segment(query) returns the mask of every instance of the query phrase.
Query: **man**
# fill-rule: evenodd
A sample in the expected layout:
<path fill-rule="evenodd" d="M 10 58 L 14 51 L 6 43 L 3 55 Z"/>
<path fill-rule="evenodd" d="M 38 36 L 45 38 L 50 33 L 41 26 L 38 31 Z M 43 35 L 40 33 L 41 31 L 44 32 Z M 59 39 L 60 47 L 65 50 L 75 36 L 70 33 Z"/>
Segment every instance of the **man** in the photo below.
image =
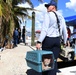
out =
<path fill-rule="evenodd" d="M 26 45 L 25 40 L 25 25 L 24 27 L 23 25 L 22 34 L 23 43 Z"/>
<path fill-rule="evenodd" d="M 75 45 L 76 41 L 75 43 L 76 37 L 76 26 L 74 26 L 73 35 L 72 33 L 73 37 L 73 42 Z"/>
<path fill-rule="evenodd" d="M 71 31 L 69 27 L 67 27 L 67 32 L 68 36 L 67 41 L 67 46 L 70 47 L 70 41 Z"/>
<path fill-rule="evenodd" d="M 19 33 L 18 32 L 18 28 L 15 28 L 15 29 L 13 33 L 14 45 L 14 47 L 17 47 L 18 41 L 18 37 Z"/>
<path fill-rule="evenodd" d="M 56 60 L 57 60 L 60 50 L 60 35 L 63 35 L 64 43 L 66 46 L 67 36 L 67 31 L 65 21 L 62 15 L 57 11 L 55 10 L 57 10 L 57 6 L 56 2 L 52 1 L 50 3 L 46 4 L 45 5 L 46 9 L 47 7 L 47 13 L 45 14 L 42 28 L 40 36 L 37 42 L 36 47 L 38 49 L 40 49 L 42 43 L 42 50 L 51 51 L 54 53 L 54 56 Z M 42 75 L 56 75 L 57 69 L 57 62 L 55 62 L 55 65 L 53 70 L 45 71 L 47 72 L 42 72 Z M 57 18 L 58 16 L 58 18 L 60 27 L 58 27 Z M 57 17 L 56 16 L 57 13 Z"/>

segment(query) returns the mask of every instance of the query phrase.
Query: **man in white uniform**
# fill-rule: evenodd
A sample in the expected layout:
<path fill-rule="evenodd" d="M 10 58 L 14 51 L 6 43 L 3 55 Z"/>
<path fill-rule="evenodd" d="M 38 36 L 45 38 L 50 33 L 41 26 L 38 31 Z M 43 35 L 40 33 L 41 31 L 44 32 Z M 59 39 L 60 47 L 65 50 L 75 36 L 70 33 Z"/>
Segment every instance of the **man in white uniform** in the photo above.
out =
<path fill-rule="evenodd" d="M 45 5 L 46 9 L 47 7 L 47 12 L 44 16 L 44 19 L 42 28 L 40 36 L 37 42 L 36 47 L 37 49 L 41 49 L 40 48 L 42 44 L 42 50 L 51 51 L 54 53 L 54 56 L 57 61 L 57 57 L 58 58 L 60 51 L 60 35 L 63 35 L 64 43 L 66 46 L 67 36 L 67 31 L 65 21 L 62 15 L 57 11 L 56 12 L 57 8 L 57 3 L 52 0 L 50 3 L 46 4 Z M 56 75 L 57 69 L 57 62 L 55 62 L 55 65 L 53 70 L 45 71 L 47 72 L 42 72 L 42 75 Z"/>

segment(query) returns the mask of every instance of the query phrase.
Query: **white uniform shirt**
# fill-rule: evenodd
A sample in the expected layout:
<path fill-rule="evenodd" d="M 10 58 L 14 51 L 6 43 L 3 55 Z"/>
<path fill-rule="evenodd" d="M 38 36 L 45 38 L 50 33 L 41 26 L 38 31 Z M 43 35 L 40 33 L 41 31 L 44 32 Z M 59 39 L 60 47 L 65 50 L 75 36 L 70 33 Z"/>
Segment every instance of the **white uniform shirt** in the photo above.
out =
<path fill-rule="evenodd" d="M 41 32 L 40 36 L 38 40 L 38 41 L 42 42 L 46 36 L 51 37 L 58 37 L 63 34 L 64 43 L 66 43 L 67 39 L 67 31 L 65 21 L 63 17 L 60 13 L 56 11 L 56 13 L 60 22 L 60 34 L 59 31 L 57 23 L 57 20 L 55 14 L 52 12 L 48 12 L 44 15 L 44 19 Z"/>

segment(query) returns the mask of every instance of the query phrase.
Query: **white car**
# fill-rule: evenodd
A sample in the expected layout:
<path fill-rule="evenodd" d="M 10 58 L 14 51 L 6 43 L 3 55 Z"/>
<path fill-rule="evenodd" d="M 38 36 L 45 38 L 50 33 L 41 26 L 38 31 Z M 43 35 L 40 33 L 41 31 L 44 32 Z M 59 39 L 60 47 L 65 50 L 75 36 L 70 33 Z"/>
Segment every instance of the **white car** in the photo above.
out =
<path fill-rule="evenodd" d="M 62 61 L 73 61 L 75 56 L 75 53 L 74 48 L 70 47 L 65 47 L 67 48 L 61 47 L 60 57 L 61 56 L 65 59 Z"/>

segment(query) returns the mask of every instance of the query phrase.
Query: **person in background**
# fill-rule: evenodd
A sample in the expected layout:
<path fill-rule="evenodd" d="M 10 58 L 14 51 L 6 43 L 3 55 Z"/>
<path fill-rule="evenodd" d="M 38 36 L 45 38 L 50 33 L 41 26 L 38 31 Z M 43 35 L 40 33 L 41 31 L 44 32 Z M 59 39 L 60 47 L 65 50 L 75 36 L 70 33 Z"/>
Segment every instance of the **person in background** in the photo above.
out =
<path fill-rule="evenodd" d="M 18 28 L 15 28 L 15 29 L 13 33 L 14 45 L 14 47 L 17 47 L 18 41 L 18 37 L 19 33 L 18 32 Z"/>
<path fill-rule="evenodd" d="M 22 36 L 23 42 L 26 46 L 25 39 L 25 33 L 26 29 L 25 31 L 25 26 L 23 26 L 22 32 Z"/>
<path fill-rule="evenodd" d="M 75 45 L 76 35 L 76 26 L 74 26 L 73 33 L 72 34 L 73 38 L 73 42 Z"/>
<path fill-rule="evenodd" d="M 18 31 L 19 35 L 18 36 L 18 45 L 20 43 L 21 39 L 21 28 L 19 28 Z"/>
<path fill-rule="evenodd" d="M 67 27 L 67 32 L 68 36 L 67 41 L 67 46 L 70 47 L 70 41 L 71 31 L 69 27 Z"/>
<path fill-rule="evenodd" d="M 61 46 L 60 41 L 60 35 L 63 35 L 64 45 L 66 45 L 67 41 L 67 30 L 64 18 L 63 17 L 57 10 L 57 3 L 56 2 L 52 0 L 50 3 L 46 4 L 45 5 L 46 9 L 47 7 L 47 11 L 44 16 L 44 19 L 41 32 L 40 36 L 36 44 L 36 48 L 39 50 L 41 47 L 42 45 L 42 50 L 48 51 L 52 51 L 56 60 L 54 65 L 54 69 L 48 71 L 42 72 L 42 75 L 56 75 L 57 69 L 57 59 L 59 55 Z M 57 22 L 57 16 L 59 21 L 58 23 Z M 58 28 L 58 24 L 59 23 L 60 28 L 59 26 Z"/>

